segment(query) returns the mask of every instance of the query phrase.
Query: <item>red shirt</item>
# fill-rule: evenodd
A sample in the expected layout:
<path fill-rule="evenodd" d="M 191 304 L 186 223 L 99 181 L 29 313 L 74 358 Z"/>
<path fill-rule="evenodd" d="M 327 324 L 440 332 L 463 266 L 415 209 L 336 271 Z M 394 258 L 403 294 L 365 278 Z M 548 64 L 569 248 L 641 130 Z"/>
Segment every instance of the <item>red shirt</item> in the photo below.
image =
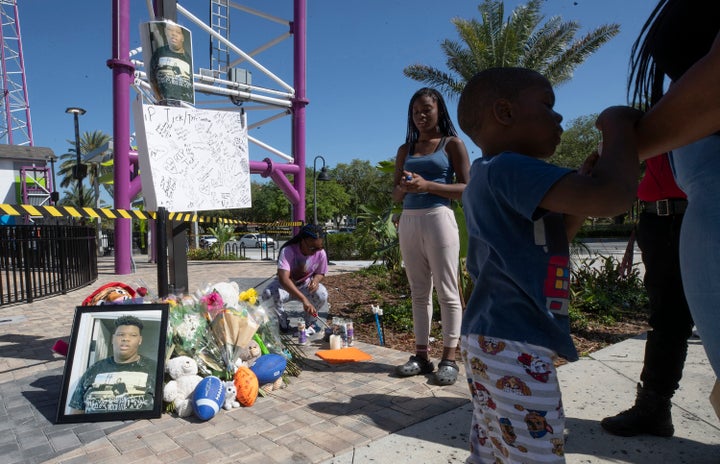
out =
<path fill-rule="evenodd" d="M 686 198 L 685 194 L 676 184 L 670 165 L 667 154 L 662 154 L 646 160 L 646 169 L 645 174 L 638 187 L 637 196 L 642 201 L 647 201 L 651 202 L 669 198 Z"/>

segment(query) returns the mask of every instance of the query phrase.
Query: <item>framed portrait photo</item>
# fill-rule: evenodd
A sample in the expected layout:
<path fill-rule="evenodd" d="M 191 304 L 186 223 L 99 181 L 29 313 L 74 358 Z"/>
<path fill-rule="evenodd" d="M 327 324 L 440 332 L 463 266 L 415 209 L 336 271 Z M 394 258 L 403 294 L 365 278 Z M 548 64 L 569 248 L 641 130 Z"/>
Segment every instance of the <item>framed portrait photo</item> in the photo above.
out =
<path fill-rule="evenodd" d="M 191 31 L 184 27 L 169 20 L 148 22 L 140 24 L 140 34 L 143 52 L 143 60 L 145 72 L 155 98 L 159 104 L 169 104 L 174 101 L 195 105 Z"/>
<path fill-rule="evenodd" d="M 125 305 L 82 306 L 76 308 L 58 406 L 56 423 L 91 422 L 159 418 L 162 412 L 162 394 L 168 315 L 168 304 L 129 304 Z"/>

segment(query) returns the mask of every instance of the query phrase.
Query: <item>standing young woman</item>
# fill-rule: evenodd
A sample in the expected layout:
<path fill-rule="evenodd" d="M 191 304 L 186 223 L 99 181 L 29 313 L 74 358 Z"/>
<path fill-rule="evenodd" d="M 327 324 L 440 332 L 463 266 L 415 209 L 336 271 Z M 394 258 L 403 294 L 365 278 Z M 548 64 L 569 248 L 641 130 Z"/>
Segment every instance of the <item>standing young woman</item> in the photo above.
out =
<path fill-rule="evenodd" d="M 416 352 L 405 364 L 397 367 L 397 375 L 408 376 L 432 373 L 435 369 L 429 358 L 428 347 L 433 309 L 431 289 L 436 288 L 441 311 L 443 338 L 443 353 L 434 380 L 441 385 L 451 385 L 456 381 L 459 369 L 455 361 L 460 332 L 462 313 L 458 284 L 458 271 L 460 244 L 457 224 L 450 204 L 453 199 L 460 200 L 469 176 L 469 159 L 464 143 L 458 137 L 441 94 L 436 89 L 422 88 L 413 95 L 409 103 L 406 141 L 397 151 L 394 178 L 393 201 L 404 203 L 399 225 L 400 248 L 411 291 Z"/>
<path fill-rule="evenodd" d="M 720 297 L 720 218 L 718 203 L 720 196 L 720 84 L 720 2 L 705 0 L 660 0 L 644 27 L 632 53 L 630 89 L 634 103 L 645 101 L 655 102 L 637 123 L 636 132 L 641 159 L 672 149 L 670 159 L 678 186 L 687 194 L 688 202 L 680 233 L 680 264 L 684 289 L 691 313 L 716 376 L 720 377 L 720 319 L 718 309 Z M 672 80 L 672 84 L 665 92 L 665 81 Z"/>

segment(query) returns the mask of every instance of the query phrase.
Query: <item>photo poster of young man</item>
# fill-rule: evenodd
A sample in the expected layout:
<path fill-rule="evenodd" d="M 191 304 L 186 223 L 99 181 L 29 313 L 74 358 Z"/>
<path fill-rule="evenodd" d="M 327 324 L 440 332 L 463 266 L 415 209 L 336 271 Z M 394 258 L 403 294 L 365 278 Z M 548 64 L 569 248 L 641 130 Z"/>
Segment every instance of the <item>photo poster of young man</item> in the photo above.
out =
<path fill-rule="evenodd" d="M 181 102 L 195 105 L 194 92 L 192 46 L 190 30 L 171 21 L 170 20 L 145 22 L 140 25 L 140 33 L 146 74 L 158 104 L 176 106 Z"/>

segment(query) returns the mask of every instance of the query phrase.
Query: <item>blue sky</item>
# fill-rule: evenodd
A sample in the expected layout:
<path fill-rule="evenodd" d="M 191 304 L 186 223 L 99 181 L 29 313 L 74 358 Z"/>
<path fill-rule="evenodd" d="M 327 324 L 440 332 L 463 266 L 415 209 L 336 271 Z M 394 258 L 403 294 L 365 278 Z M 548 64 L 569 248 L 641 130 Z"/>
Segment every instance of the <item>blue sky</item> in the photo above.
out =
<path fill-rule="evenodd" d="M 444 69 L 445 60 L 438 44 L 446 38 L 457 40 L 456 30 L 450 21 L 452 17 L 477 18 L 480 0 L 370 0 L 356 2 L 337 0 L 308 0 L 307 145 L 308 165 L 316 155 L 322 155 L 330 167 L 357 158 L 376 162 L 394 157 L 397 147 L 404 141 L 408 100 L 423 84 L 404 77 L 401 70 L 409 64 L 421 63 Z M 105 63 L 111 55 L 111 1 L 48 2 L 43 0 L 24 0 L 18 3 L 35 146 L 51 147 L 58 156 L 73 146 L 65 142 L 74 138 L 73 119 L 64 110 L 70 106 L 80 106 L 88 111 L 80 120 L 80 132 L 99 130 L 112 134 L 112 73 Z M 547 18 L 556 15 L 581 23 L 583 33 L 602 24 L 614 22 L 621 25 L 621 33 L 577 69 L 573 80 L 557 88 L 557 109 L 567 121 L 627 101 L 625 91 L 630 47 L 657 0 L 546 0 L 543 11 Z M 231 40 L 247 52 L 286 31 L 280 25 L 234 12 L 231 17 Z M 258 61 L 291 84 L 292 41 L 287 40 L 280 45 L 257 56 Z M 252 131 L 251 135 L 290 153 L 290 118 L 285 118 Z M 237 2 L 288 20 L 292 17 L 292 0 L 250 0 Z M 131 0 L 131 49 L 139 46 L 138 25 L 149 19 L 145 1 Z M 195 66 L 209 67 L 209 37 L 192 28 Z M 193 0 L 184 3 L 200 18 L 207 18 L 209 7 L 205 0 Z M 250 143 L 250 160 L 260 160 L 266 157 L 281 160 Z M 464 136 L 472 160 L 480 155 L 479 150 Z M 523 1 L 506 0 L 506 14 Z M 262 76 L 250 66 L 254 83 L 262 83 Z M 455 122 L 455 102 L 447 101 Z M 253 122 L 258 112 L 249 112 L 249 123 Z M 178 22 L 189 25 L 181 16 Z"/>

